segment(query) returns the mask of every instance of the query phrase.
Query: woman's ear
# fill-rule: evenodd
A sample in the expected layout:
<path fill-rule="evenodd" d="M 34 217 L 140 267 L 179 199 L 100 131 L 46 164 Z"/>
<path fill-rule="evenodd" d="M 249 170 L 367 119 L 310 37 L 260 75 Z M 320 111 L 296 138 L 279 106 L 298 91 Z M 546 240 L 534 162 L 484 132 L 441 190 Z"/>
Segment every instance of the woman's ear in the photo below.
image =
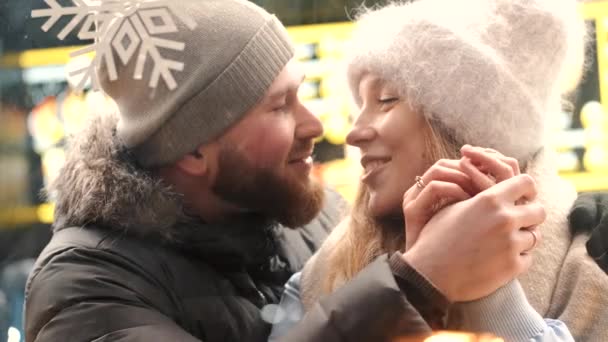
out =
<path fill-rule="evenodd" d="M 208 160 L 202 152 L 202 147 L 199 147 L 194 151 L 188 154 L 178 161 L 175 164 L 178 169 L 187 174 L 193 176 L 201 176 L 205 175 L 208 171 Z"/>

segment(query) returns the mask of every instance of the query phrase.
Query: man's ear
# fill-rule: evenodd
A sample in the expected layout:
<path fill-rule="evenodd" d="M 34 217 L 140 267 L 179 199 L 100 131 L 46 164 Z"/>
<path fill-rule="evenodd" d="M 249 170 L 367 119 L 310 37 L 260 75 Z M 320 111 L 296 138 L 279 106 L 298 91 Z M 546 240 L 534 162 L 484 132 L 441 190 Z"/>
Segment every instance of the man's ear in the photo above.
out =
<path fill-rule="evenodd" d="M 178 169 L 185 173 L 189 175 L 196 176 L 201 176 L 205 175 L 208 171 L 209 165 L 208 166 L 209 161 L 202 152 L 203 148 L 199 147 L 193 152 L 188 154 L 178 161 L 175 164 Z"/>

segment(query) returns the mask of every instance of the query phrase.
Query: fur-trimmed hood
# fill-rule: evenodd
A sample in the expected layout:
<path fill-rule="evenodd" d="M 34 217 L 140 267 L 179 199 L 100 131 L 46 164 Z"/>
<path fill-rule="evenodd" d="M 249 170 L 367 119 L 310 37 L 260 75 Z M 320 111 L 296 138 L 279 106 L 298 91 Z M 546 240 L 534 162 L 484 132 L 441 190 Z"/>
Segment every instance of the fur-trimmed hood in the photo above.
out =
<path fill-rule="evenodd" d="M 142 235 L 159 235 L 172 240 L 172 227 L 179 221 L 184 220 L 180 196 L 159 180 L 154 178 L 147 172 L 139 168 L 126 150 L 120 147 L 115 136 L 115 130 L 118 119 L 114 111 L 102 114 L 94 114 L 87 124 L 86 128 L 68 140 L 65 163 L 59 175 L 47 189 L 47 194 L 55 204 L 55 218 L 54 229 L 60 229 L 67 226 L 83 226 L 94 224 Z"/>

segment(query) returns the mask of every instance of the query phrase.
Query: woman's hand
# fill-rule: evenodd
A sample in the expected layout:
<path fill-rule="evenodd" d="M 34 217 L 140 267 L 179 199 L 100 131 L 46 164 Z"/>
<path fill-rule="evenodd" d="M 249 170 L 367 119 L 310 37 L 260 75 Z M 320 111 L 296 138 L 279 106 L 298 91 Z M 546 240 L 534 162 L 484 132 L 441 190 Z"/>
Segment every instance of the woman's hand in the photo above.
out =
<path fill-rule="evenodd" d="M 472 198 L 452 205 L 438 212 L 421 230 L 416 242 L 403 256 L 406 261 L 433 284 L 451 301 L 468 301 L 478 299 L 490 294 L 528 269 L 532 259 L 527 252 L 538 243 L 539 235 L 520 228 L 538 225 L 544 221 L 545 217 L 544 207 L 533 201 L 536 195 L 536 184 L 530 176 L 524 174 L 512 177 L 493 186 Z M 523 204 L 515 204 L 522 198 L 531 200 Z"/>
<path fill-rule="evenodd" d="M 520 174 L 519 162 L 513 158 L 507 157 L 492 149 L 464 145 L 461 149 L 462 158 L 459 164 L 461 170 L 469 176 L 478 192 L 483 191 L 496 184 Z"/>
<path fill-rule="evenodd" d="M 470 176 L 463 172 L 457 160 L 445 160 L 440 160 L 430 167 L 404 195 L 403 208 L 406 230 L 406 252 L 416 242 L 419 234 L 424 226 L 432 217 L 435 213 L 444 207 L 454 203 L 468 199 L 476 194 L 476 190 Z"/>
<path fill-rule="evenodd" d="M 461 150 L 463 157 L 459 160 L 440 160 L 430 167 L 410 189 L 405 193 L 403 203 L 403 210 L 406 223 L 406 252 L 415 243 L 423 227 L 438 211 L 450 205 L 470 198 L 500 182 L 520 174 L 518 162 L 513 158 L 506 157 L 494 150 L 465 145 Z"/>

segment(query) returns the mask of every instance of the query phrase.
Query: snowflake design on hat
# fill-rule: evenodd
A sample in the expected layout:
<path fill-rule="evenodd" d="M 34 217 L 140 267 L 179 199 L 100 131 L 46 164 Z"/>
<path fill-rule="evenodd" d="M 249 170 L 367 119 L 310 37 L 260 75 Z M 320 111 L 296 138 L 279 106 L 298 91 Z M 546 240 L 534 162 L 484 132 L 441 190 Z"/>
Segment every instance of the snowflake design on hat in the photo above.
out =
<path fill-rule="evenodd" d="M 70 53 L 70 57 L 74 58 L 94 52 L 94 57 L 90 64 L 69 72 L 69 76 L 80 78 L 76 88 L 82 90 L 89 81 L 93 89 L 99 90 L 99 82 L 95 69 L 105 62 L 110 80 L 115 81 L 118 77 L 114 51 L 124 66 L 136 56 L 136 64 L 133 78 L 139 80 L 143 78 L 144 67 L 149 57 L 153 63 L 152 73 L 148 85 L 152 88 L 156 88 L 161 78 L 171 91 L 177 87 L 173 72 L 184 70 L 184 63 L 162 57 L 160 49 L 183 51 L 186 43 L 158 37 L 163 34 L 178 32 L 173 15 L 192 30 L 197 26 L 195 21 L 178 9 L 168 0 L 71 0 L 74 6 L 62 6 L 55 0 L 44 0 L 50 8 L 33 10 L 31 14 L 33 18 L 49 17 L 41 28 L 47 33 L 63 16 L 73 16 L 70 22 L 56 36 L 62 40 L 82 23 L 77 35 L 80 40 L 95 40 L 93 44 Z"/>

